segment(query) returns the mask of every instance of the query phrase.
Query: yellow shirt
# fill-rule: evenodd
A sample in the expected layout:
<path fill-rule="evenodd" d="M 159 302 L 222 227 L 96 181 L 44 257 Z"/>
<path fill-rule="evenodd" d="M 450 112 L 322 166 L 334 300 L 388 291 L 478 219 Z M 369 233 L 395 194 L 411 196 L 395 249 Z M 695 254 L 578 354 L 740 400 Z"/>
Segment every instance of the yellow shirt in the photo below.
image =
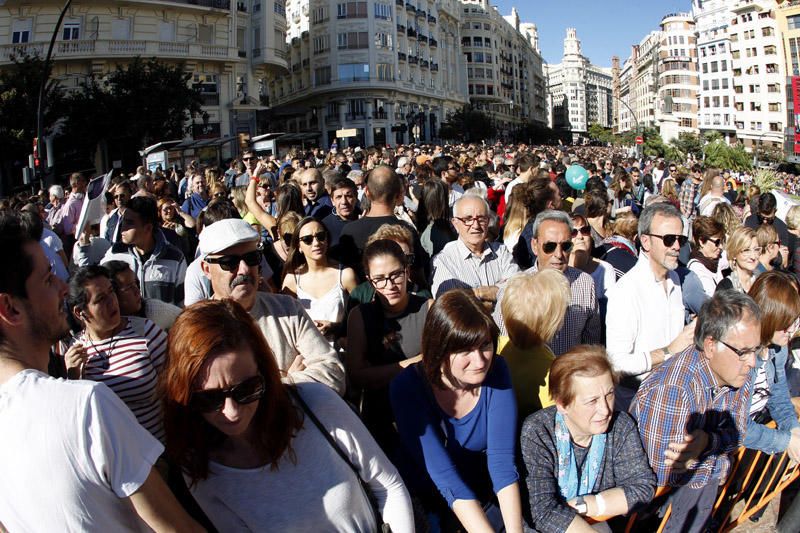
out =
<path fill-rule="evenodd" d="M 502 335 L 498 340 L 498 354 L 504 357 L 508 365 L 511 375 L 512 383 L 517 401 L 519 420 L 523 421 L 529 415 L 541 409 L 554 405 L 549 393 L 549 374 L 550 366 L 555 357 L 549 348 L 545 345 L 539 346 L 526 350 L 522 350 L 513 345 L 508 337 Z"/>

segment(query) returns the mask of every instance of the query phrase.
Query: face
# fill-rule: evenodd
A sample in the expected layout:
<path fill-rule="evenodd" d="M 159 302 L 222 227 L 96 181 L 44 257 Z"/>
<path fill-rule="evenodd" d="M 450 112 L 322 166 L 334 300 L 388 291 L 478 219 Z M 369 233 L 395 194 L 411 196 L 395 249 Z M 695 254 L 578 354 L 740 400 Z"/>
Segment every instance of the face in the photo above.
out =
<path fill-rule="evenodd" d="M 223 269 L 221 265 L 206 261 L 202 261 L 202 268 L 206 276 L 211 282 L 215 299 L 232 298 L 240 304 L 247 310 L 251 309 L 254 303 L 257 292 L 259 271 L 259 265 L 249 266 L 241 259 L 235 269 L 230 272 Z M 219 253 L 210 255 L 207 259 L 216 259 L 229 255 L 240 256 L 249 252 L 257 251 L 257 242 L 253 241 L 231 247 Z"/>
<path fill-rule="evenodd" d="M 458 203 L 458 214 L 453 219 L 453 223 L 458 233 L 460 239 L 468 246 L 479 248 L 483 246 L 488 232 L 488 213 L 484 204 L 481 200 L 469 198 Z"/>
<path fill-rule="evenodd" d="M 340 188 L 333 191 L 332 200 L 337 215 L 342 218 L 349 218 L 354 212 L 357 199 L 357 195 L 355 191 L 348 187 Z"/>
<path fill-rule="evenodd" d="M 761 249 L 758 245 L 757 239 L 753 236 L 748 247 L 740 252 L 736 257 L 736 265 L 741 268 L 748 271 L 753 271 L 758 264 L 760 257 Z"/>
<path fill-rule="evenodd" d="M 368 265 L 370 281 L 383 304 L 390 308 L 401 304 L 407 296 L 408 270 L 396 257 L 389 255 L 381 255 L 375 257 L 370 260 Z"/>
<path fill-rule="evenodd" d="M 324 259 L 328 249 L 327 236 L 325 228 L 321 223 L 315 221 L 306 224 L 300 230 L 298 235 L 299 239 L 299 251 L 308 259 L 310 258 L 318 261 Z"/>
<path fill-rule="evenodd" d="M 201 195 L 206 193 L 207 187 L 205 179 L 202 175 L 194 175 L 192 182 L 192 190 L 193 192 Z"/>
<path fill-rule="evenodd" d="M 269 205 L 272 200 L 274 196 L 272 191 L 269 186 L 261 186 L 261 183 L 256 192 L 256 201 L 265 211 L 270 212 L 272 207 Z"/>
<path fill-rule="evenodd" d="M 160 209 L 162 220 L 167 221 L 172 221 L 177 218 L 176 205 L 173 203 L 165 203 Z"/>
<path fill-rule="evenodd" d="M 742 359 L 727 346 L 707 336 L 704 345 L 704 352 L 709 361 L 712 372 L 720 384 L 727 385 L 734 388 L 738 388 L 744 385 L 756 363 L 756 353 L 749 353 Z M 739 322 L 729 329 L 722 341 L 739 350 L 752 350 L 759 346 L 760 340 L 760 323 L 748 316 L 747 319 Z"/>
<path fill-rule="evenodd" d="M 794 335 L 797 331 L 800 326 L 800 318 L 797 318 L 791 325 L 785 329 L 775 331 L 771 340 L 773 344 L 783 347 L 788 345 L 790 340 Z"/>
<path fill-rule="evenodd" d="M 630 175 L 631 179 L 633 183 L 638 184 L 640 181 L 640 177 L 641 179 L 640 173 L 636 171 L 632 171 Z"/>
<path fill-rule="evenodd" d="M 20 301 L 28 322 L 26 336 L 39 339 L 49 345 L 54 343 L 69 331 L 65 302 L 69 287 L 53 273 L 41 247 L 38 242 L 31 242 L 25 246 L 25 251 L 33 260 L 33 269 L 25 284 L 27 298 Z"/>
<path fill-rule="evenodd" d="M 552 208 L 555 209 L 559 209 L 561 205 L 562 201 L 562 197 L 560 191 L 554 182 L 549 183 L 549 187 L 553 192 L 554 198 Z"/>
<path fill-rule="evenodd" d="M 134 272 L 129 269 L 118 273 L 115 277 L 116 293 L 121 314 L 127 316 L 134 315 L 138 313 L 142 305 L 142 299 L 139 284 Z"/>
<path fill-rule="evenodd" d="M 567 406 L 557 405 L 557 410 L 561 412 L 573 437 L 604 434 L 607 430 L 614 410 L 614 386 L 612 378 L 608 372 L 597 376 L 591 376 L 576 375 L 572 376 L 572 388 L 576 392 L 572 402 Z"/>
<path fill-rule="evenodd" d="M 139 214 L 127 208 L 121 220 L 121 238 L 124 244 L 129 245 L 138 243 L 148 234 L 152 232 L 152 224 L 143 224 Z"/>
<path fill-rule="evenodd" d="M 108 331 L 116 328 L 119 324 L 121 319 L 119 304 L 111 282 L 110 280 L 104 277 L 98 277 L 88 281 L 85 287 L 87 295 L 87 301 L 86 308 L 82 310 L 82 314 L 78 314 L 78 318 L 83 320 L 84 324 L 96 331 Z"/>
<path fill-rule="evenodd" d="M 235 351 L 225 352 L 212 357 L 205 362 L 201 369 L 195 391 L 204 391 L 218 389 L 225 389 L 239 384 L 260 374 L 251 349 L 243 347 Z M 223 405 L 219 410 L 203 413 L 203 418 L 212 426 L 229 437 L 246 436 L 258 407 L 260 401 L 254 401 L 249 403 L 239 404 L 232 398 L 226 397 Z"/>
<path fill-rule="evenodd" d="M 251 152 L 247 152 L 243 154 L 242 160 L 245 164 L 250 170 L 254 169 L 256 166 L 258 161 L 255 155 Z"/>
<path fill-rule="evenodd" d="M 121 208 L 125 207 L 130 199 L 130 192 L 125 188 L 119 188 L 115 191 L 114 196 L 115 205 L 117 208 Z"/>
<path fill-rule="evenodd" d="M 320 183 L 315 174 L 311 172 L 305 172 L 300 179 L 300 183 L 302 191 L 306 199 L 310 201 L 316 200 L 319 196 L 322 188 Z"/>
<path fill-rule="evenodd" d="M 591 252 L 593 245 L 593 241 L 590 227 L 580 218 L 573 221 L 573 230 L 572 235 L 573 250 L 578 250 Z"/>
<path fill-rule="evenodd" d="M 550 268 L 565 272 L 567 267 L 572 243 L 571 235 L 569 227 L 566 223 L 554 220 L 546 220 L 539 225 L 537 236 L 531 240 L 531 244 L 537 255 L 537 262 L 539 269 L 543 269 Z"/>
<path fill-rule="evenodd" d="M 723 249 L 724 241 L 724 236 L 720 234 L 716 234 L 708 239 L 701 243 L 699 249 L 702 255 L 712 259 L 716 259 L 720 257 Z"/>
<path fill-rule="evenodd" d="M 469 351 L 457 352 L 450 355 L 450 371 L 455 382 L 450 384 L 457 388 L 472 388 L 480 386 L 484 381 L 490 369 L 492 360 L 494 353 L 493 344 L 490 342 L 478 347 L 475 347 Z"/>
<path fill-rule="evenodd" d="M 672 246 L 666 246 L 662 239 L 648 235 L 642 235 L 641 240 L 650 258 L 651 262 L 656 264 L 667 270 L 674 270 L 678 265 L 678 260 L 680 245 L 677 239 Z M 682 234 L 682 222 L 680 218 L 674 217 L 667 217 L 657 213 L 653 219 L 649 233 L 656 235 L 678 235 Z"/>

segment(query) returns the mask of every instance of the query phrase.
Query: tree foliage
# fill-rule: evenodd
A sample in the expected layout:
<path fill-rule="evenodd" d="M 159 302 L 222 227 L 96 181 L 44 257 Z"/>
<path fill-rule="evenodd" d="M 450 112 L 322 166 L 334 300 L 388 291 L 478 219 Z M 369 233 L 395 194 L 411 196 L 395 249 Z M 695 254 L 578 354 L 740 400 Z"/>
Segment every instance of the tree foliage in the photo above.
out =
<path fill-rule="evenodd" d="M 201 112 L 202 101 L 199 91 L 188 86 L 191 74 L 184 71 L 182 65 L 175 66 L 152 59 L 147 60 L 137 57 L 126 67 L 122 66 L 102 77 L 93 76 L 87 79 L 68 100 L 69 110 L 66 128 L 68 135 L 80 135 L 84 150 L 93 151 L 101 140 L 125 153 L 114 154 L 116 158 L 130 157 L 143 147 L 165 139 L 178 139 L 184 137 L 190 126 L 190 119 Z"/>
<path fill-rule="evenodd" d="M 677 138 L 673 139 L 669 142 L 669 146 L 672 150 L 677 159 L 684 160 L 690 155 L 696 159 L 702 158 L 704 141 L 697 133 L 681 132 Z"/>
<path fill-rule="evenodd" d="M 481 111 L 465 106 L 448 117 L 448 124 L 457 134 L 457 138 L 469 142 L 481 141 L 494 138 L 497 132 L 496 128 L 488 114 Z"/>
<path fill-rule="evenodd" d="M 716 131 L 716 135 L 706 135 L 706 143 L 703 150 L 706 166 L 740 171 L 752 168 L 752 164 L 750 156 L 744 149 L 743 145 L 730 146 L 725 141 Z"/>
<path fill-rule="evenodd" d="M 603 143 L 608 143 L 613 142 L 614 136 L 611 131 L 611 128 L 607 128 L 597 123 L 590 123 L 588 130 L 588 135 L 590 139 Z"/>

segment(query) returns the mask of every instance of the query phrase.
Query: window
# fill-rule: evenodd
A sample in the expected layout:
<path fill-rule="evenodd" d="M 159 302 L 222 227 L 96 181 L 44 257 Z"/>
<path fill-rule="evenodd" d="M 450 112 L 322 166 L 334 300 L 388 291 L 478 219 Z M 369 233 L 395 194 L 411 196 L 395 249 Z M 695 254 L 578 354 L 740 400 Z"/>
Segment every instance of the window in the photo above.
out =
<path fill-rule="evenodd" d="M 386 63 L 376 63 L 376 71 L 377 79 L 381 81 L 393 81 L 393 65 Z"/>
<path fill-rule="evenodd" d="M 778 123 L 769 123 L 769 127 L 770 131 L 774 132 L 778 132 L 781 131 L 780 124 Z"/>
<path fill-rule="evenodd" d="M 740 112 L 743 111 L 744 111 L 744 104 L 741 102 L 736 102 L 734 106 L 735 110 Z"/>
<path fill-rule="evenodd" d="M 729 82 L 727 78 L 723 78 L 721 81 L 721 88 L 724 89 L 728 89 L 729 85 Z"/>
<path fill-rule="evenodd" d="M 338 65 L 338 79 L 344 81 L 364 81 L 369 80 L 369 75 L 370 71 L 368 63 L 347 63 Z"/>
<path fill-rule="evenodd" d="M 367 18 L 367 2 L 362 1 L 360 2 L 353 2 L 339 3 L 337 6 L 337 18 L 341 19 L 360 18 Z"/>
<path fill-rule="evenodd" d="M 325 22 L 329 19 L 327 6 L 323 6 L 315 8 L 312 12 L 312 24 L 320 24 Z"/>
<path fill-rule="evenodd" d="M 800 29 L 800 15 L 796 15 L 792 16 L 787 16 L 788 29 Z"/>
<path fill-rule="evenodd" d="M 720 69 L 722 72 L 726 72 L 727 70 L 727 60 L 722 60 L 720 63 Z"/>
<path fill-rule="evenodd" d="M 768 103 L 768 108 L 770 112 L 780 112 L 781 110 L 781 104 L 779 103 Z"/>
<path fill-rule="evenodd" d="M 159 40 L 163 42 L 174 42 L 176 33 L 175 32 L 175 22 L 159 21 Z"/>
<path fill-rule="evenodd" d="M 363 116 L 365 113 L 365 99 L 354 99 L 347 101 L 348 107 L 347 113 L 353 116 Z"/>
<path fill-rule="evenodd" d="M 374 17 L 377 19 L 392 20 L 392 15 L 393 7 L 390 5 L 379 3 L 374 4 Z"/>
<path fill-rule="evenodd" d="M 339 33 L 337 37 L 338 49 L 363 49 L 368 48 L 368 32 L 348 32 L 344 33 Z"/>
<path fill-rule="evenodd" d="M 314 70 L 314 75 L 315 85 L 317 86 L 331 84 L 331 66 L 325 66 L 323 67 L 319 67 Z M 333 114 L 329 112 L 330 115 L 335 115 L 335 110 Z"/>
<path fill-rule="evenodd" d="M 776 93 L 780 92 L 780 89 L 778 84 L 767 84 L 767 89 L 769 93 Z"/>
<path fill-rule="evenodd" d="M 318 54 L 323 53 L 329 51 L 330 47 L 330 35 L 326 33 L 321 35 L 314 37 L 313 42 L 313 53 Z"/>
<path fill-rule="evenodd" d="M 214 36 L 214 25 L 200 24 L 197 29 L 197 39 L 200 43 L 207 44 L 212 44 Z"/>
<path fill-rule="evenodd" d="M 375 47 L 391 50 L 393 49 L 393 35 L 389 34 L 378 32 L 375 37 Z"/>
<path fill-rule="evenodd" d="M 286 17 L 285 8 L 285 3 L 281 0 L 275 0 L 274 5 L 274 13 L 275 13 L 285 18 Z"/>
<path fill-rule="evenodd" d="M 713 61 L 712 63 L 711 61 L 711 72 L 714 73 L 718 72 L 718 63 L 717 61 Z"/>
<path fill-rule="evenodd" d="M 762 36 L 767 37 L 775 35 L 774 29 L 769 27 L 764 27 L 766 28 L 762 28 Z"/>
<path fill-rule="evenodd" d="M 32 19 L 17 19 L 12 22 L 12 44 L 28 43 L 30 41 L 32 30 Z"/>
<path fill-rule="evenodd" d="M 81 23 L 79 18 L 68 18 L 64 20 L 62 30 L 62 39 L 66 41 L 67 40 L 76 40 L 80 39 L 80 29 Z"/>
<path fill-rule="evenodd" d="M 775 55 L 777 54 L 776 47 L 777 46 L 771 45 L 764 47 L 764 54 L 767 55 Z"/>
<path fill-rule="evenodd" d="M 723 99 L 723 107 L 729 107 L 730 105 L 730 101 L 729 96 L 724 96 Z"/>

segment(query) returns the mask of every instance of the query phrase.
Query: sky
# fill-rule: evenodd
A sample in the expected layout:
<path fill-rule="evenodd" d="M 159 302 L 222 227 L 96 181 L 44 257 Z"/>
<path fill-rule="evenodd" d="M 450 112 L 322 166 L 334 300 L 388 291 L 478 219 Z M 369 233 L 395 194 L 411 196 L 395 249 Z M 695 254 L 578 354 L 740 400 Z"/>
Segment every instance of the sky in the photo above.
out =
<path fill-rule="evenodd" d="M 536 24 L 539 32 L 540 47 L 544 58 L 548 63 L 559 63 L 563 54 L 563 42 L 567 27 L 574 27 L 581 42 L 583 53 L 593 64 L 604 67 L 611 67 L 611 56 L 618 55 L 622 63 L 630 55 L 631 45 L 636 44 L 649 32 L 657 29 L 663 16 L 670 13 L 691 11 L 691 0 L 491 0 L 503 15 L 510 15 L 512 6 L 516 6 L 522 22 L 532 22 Z"/>

